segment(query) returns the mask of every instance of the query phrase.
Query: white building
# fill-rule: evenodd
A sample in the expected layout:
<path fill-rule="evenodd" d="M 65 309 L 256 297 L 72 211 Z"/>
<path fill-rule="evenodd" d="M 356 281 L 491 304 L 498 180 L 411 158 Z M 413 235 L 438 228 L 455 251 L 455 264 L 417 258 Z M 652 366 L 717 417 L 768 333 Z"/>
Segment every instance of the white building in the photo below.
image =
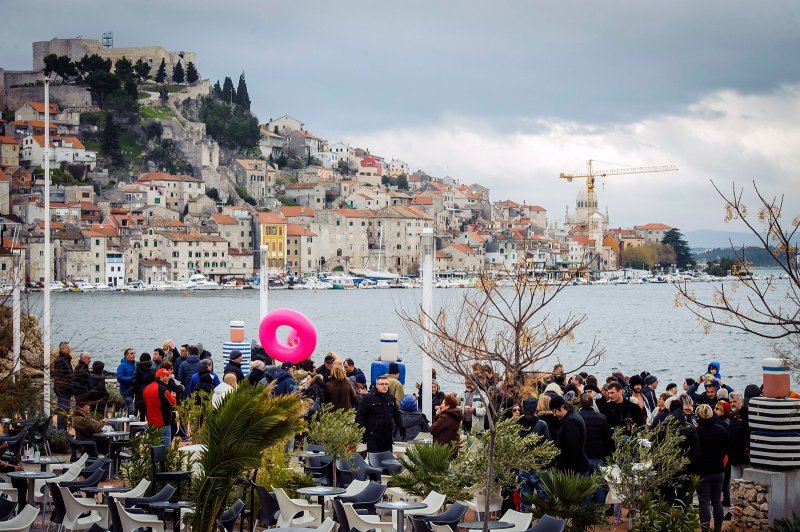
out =
<path fill-rule="evenodd" d="M 50 138 L 50 161 L 52 166 L 55 167 L 62 163 L 85 165 L 88 170 L 94 170 L 98 158 L 96 152 L 86 150 L 83 144 L 75 137 L 62 137 L 56 136 Z M 29 135 L 22 140 L 21 161 L 25 162 L 30 168 L 44 167 L 44 135 Z"/>

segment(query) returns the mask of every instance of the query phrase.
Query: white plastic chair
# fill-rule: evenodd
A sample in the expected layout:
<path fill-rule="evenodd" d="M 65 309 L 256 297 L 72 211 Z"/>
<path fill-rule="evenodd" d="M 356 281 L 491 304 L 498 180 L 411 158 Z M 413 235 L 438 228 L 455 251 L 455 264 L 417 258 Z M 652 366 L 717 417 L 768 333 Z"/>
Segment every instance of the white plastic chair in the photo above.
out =
<path fill-rule="evenodd" d="M 315 529 L 315 532 L 332 532 L 337 525 L 331 518 L 326 518 L 320 526 Z"/>
<path fill-rule="evenodd" d="M 321 513 L 322 509 L 320 505 L 311 503 L 304 499 L 290 499 L 283 489 L 272 487 L 273 491 L 277 500 L 280 512 L 277 524 L 278 528 L 300 527 L 319 526 L 321 521 Z M 294 517 L 299 514 L 303 514 L 298 517 Z"/>
<path fill-rule="evenodd" d="M 18 515 L 11 519 L 0 523 L 0 529 L 7 532 L 28 532 L 33 524 L 38 514 L 38 509 L 28 504 Z"/>
<path fill-rule="evenodd" d="M 65 514 L 62 525 L 66 529 L 70 531 L 88 529 L 93 523 L 97 523 L 104 528 L 108 528 L 108 506 L 99 504 L 93 499 L 76 498 L 69 489 L 58 485 L 58 488 L 64 501 L 65 507 Z M 89 515 L 82 517 L 80 516 L 88 512 Z"/>
<path fill-rule="evenodd" d="M 379 516 L 366 514 L 358 514 L 354 508 L 352 503 L 342 503 L 348 523 L 351 528 L 355 528 L 361 532 L 366 532 L 371 529 L 375 529 L 384 532 L 393 532 L 394 528 L 393 521 L 381 521 Z"/>
<path fill-rule="evenodd" d="M 88 453 L 84 453 L 74 462 L 70 462 L 58 464 L 49 464 L 47 467 L 48 471 L 57 474 L 77 465 L 83 468 L 89 457 Z"/>
<path fill-rule="evenodd" d="M 44 491 L 46 484 L 51 483 L 74 481 L 78 476 L 83 466 L 77 462 L 73 464 L 60 475 L 51 479 L 43 479 L 45 480 L 38 479 L 34 481 L 34 500 L 38 503 L 42 503 L 44 499 Z"/>
<path fill-rule="evenodd" d="M 129 491 L 117 492 L 111 492 L 108 494 L 116 500 L 123 500 L 129 498 L 136 498 L 143 497 L 147 490 L 150 485 L 150 481 L 146 479 L 142 479 L 138 484 Z"/>
<path fill-rule="evenodd" d="M 430 526 L 432 530 L 432 532 L 452 532 L 452 528 L 448 525 L 436 525 L 438 524 L 429 523 Z"/>
<path fill-rule="evenodd" d="M 17 502 L 17 496 L 18 492 L 16 488 L 12 484 L 8 482 L 0 482 L 0 493 L 5 494 L 9 500 L 13 502 Z"/>
<path fill-rule="evenodd" d="M 114 504 L 116 504 L 123 530 L 128 531 L 138 530 L 140 528 L 150 528 L 154 532 L 165 532 L 164 524 L 156 515 L 142 514 L 129 514 L 126 510 L 123 503 L 115 499 Z"/>
<path fill-rule="evenodd" d="M 331 503 L 334 498 L 339 497 L 347 497 L 356 495 L 362 492 L 370 482 L 369 480 L 359 480 L 355 479 L 350 483 L 342 494 L 333 496 L 325 496 L 324 500 L 326 504 Z"/>
<path fill-rule="evenodd" d="M 427 504 L 426 508 L 414 510 L 405 510 L 405 516 L 426 516 L 436 514 L 441 508 L 445 502 L 446 496 L 435 491 L 431 491 L 424 500 L 420 502 Z"/>
<path fill-rule="evenodd" d="M 507 532 L 523 532 L 529 529 L 533 514 L 518 512 L 509 508 L 502 516 L 499 520 L 503 522 L 513 523 L 514 527 L 502 529 Z"/>

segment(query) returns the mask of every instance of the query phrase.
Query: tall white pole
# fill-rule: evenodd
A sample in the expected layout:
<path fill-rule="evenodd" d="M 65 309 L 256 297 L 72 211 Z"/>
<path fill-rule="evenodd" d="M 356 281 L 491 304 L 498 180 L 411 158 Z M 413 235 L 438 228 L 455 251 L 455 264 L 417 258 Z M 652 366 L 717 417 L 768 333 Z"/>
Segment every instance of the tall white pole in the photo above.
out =
<path fill-rule="evenodd" d="M 49 125 L 50 121 L 49 104 L 49 88 L 50 76 L 45 74 L 44 83 L 45 114 L 44 149 L 44 272 L 43 311 L 43 327 L 42 331 L 44 384 L 43 397 L 44 414 L 49 417 L 51 411 L 50 406 L 51 385 L 50 378 L 50 295 L 51 275 L 50 222 L 50 142 Z"/>
<path fill-rule="evenodd" d="M 20 288 L 20 257 L 18 250 L 12 249 L 12 275 L 13 291 L 12 300 L 13 328 L 13 342 L 12 346 L 13 368 L 13 374 L 19 373 L 20 369 L 21 339 L 21 326 L 20 317 L 21 311 Z"/>
<path fill-rule="evenodd" d="M 259 325 L 266 315 L 268 311 L 268 283 L 267 260 L 268 251 L 262 243 L 260 251 L 261 258 L 260 279 L 260 314 Z"/>
<path fill-rule="evenodd" d="M 432 315 L 433 309 L 433 273 L 434 237 L 432 228 L 423 228 L 422 239 L 422 249 L 423 253 L 422 270 L 423 285 L 422 290 L 422 309 L 425 315 L 423 320 L 427 329 L 430 325 L 430 319 L 427 317 Z M 423 353 L 422 364 L 422 411 L 429 420 L 433 420 L 432 403 L 432 361 L 428 353 Z M 430 335 L 426 334 L 425 341 L 426 347 L 430 346 L 431 340 Z"/>

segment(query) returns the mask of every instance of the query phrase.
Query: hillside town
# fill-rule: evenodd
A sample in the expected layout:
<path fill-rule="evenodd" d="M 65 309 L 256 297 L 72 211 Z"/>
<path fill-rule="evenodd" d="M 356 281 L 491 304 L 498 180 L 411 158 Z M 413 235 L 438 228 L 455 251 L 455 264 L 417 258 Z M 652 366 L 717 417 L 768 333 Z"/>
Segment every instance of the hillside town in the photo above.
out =
<path fill-rule="evenodd" d="M 87 118 L 100 110 L 95 95 L 86 87 L 67 83 L 50 86 L 49 147 L 45 145 L 45 109 L 42 80 L 47 56 L 64 57 L 76 62 L 92 54 L 120 65 L 119 59 L 167 71 L 194 70 L 197 59 L 192 52 L 170 52 L 160 47 L 112 48 L 88 39 L 54 39 L 33 44 L 32 71 L 0 71 L 0 107 L 7 109 L 0 121 L 0 213 L 7 224 L 18 224 L 13 240 L 7 230 L 3 237 L 3 249 L 16 248 L 22 257 L 24 283 L 33 287 L 44 280 L 44 219 L 50 218 L 52 279 L 65 283 L 84 282 L 118 289 L 138 280 L 147 285 L 187 281 L 197 272 L 219 283 L 256 278 L 263 266 L 272 276 L 302 278 L 328 272 L 361 275 L 366 271 L 385 271 L 402 277 L 419 275 L 422 230 L 432 227 L 436 240 L 435 269 L 441 274 L 512 270 L 522 265 L 533 272 L 566 270 L 591 262 L 593 270 L 619 270 L 625 249 L 660 243 L 671 227 L 661 223 L 646 223 L 630 228 L 613 228 L 594 191 L 577 186 L 574 209 L 561 219 L 543 207 L 510 198 L 491 199 L 489 183 L 470 183 L 456 177 L 431 175 L 405 161 L 342 142 L 330 142 L 300 119 L 285 115 L 260 123 L 257 147 L 244 153 L 227 150 L 206 132 L 206 125 L 183 112 L 190 102 L 214 93 L 209 80 L 184 81 L 168 92 L 146 77 L 138 84 L 140 125 L 146 129 L 156 123 L 161 137 L 171 139 L 191 166 L 191 173 L 172 172 L 148 163 L 136 171 L 120 172 L 86 136 L 99 128 Z M 44 211 L 44 167 L 48 155 L 51 169 L 67 178 L 51 181 L 49 212 Z M 166 111 L 167 116 L 150 117 L 147 108 Z M 4 273 L 12 268 L 4 261 Z"/>

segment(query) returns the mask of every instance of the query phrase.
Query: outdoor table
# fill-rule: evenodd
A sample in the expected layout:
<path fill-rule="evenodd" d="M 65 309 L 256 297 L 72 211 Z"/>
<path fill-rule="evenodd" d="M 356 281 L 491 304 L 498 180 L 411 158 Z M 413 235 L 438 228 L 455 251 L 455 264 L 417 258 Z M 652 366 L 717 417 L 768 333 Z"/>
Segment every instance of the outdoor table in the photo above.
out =
<path fill-rule="evenodd" d="M 492 530 L 499 529 L 504 529 L 513 528 L 514 525 L 512 523 L 501 521 L 494 521 L 490 520 L 488 523 L 488 529 Z M 458 526 L 465 529 L 470 530 L 474 530 L 483 529 L 484 521 L 473 521 L 471 522 L 464 522 L 459 524 Z"/>
<path fill-rule="evenodd" d="M 180 530 L 181 510 L 187 508 L 193 508 L 193 503 L 186 501 L 178 501 L 174 502 L 166 501 L 161 502 L 155 502 L 146 504 L 149 508 L 160 509 L 167 511 L 171 511 L 173 514 L 173 528 L 174 532 L 179 532 Z"/>
<path fill-rule="evenodd" d="M 47 456 L 42 457 L 22 460 L 24 463 L 31 464 L 36 464 L 40 465 L 42 472 L 47 472 L 47 465 L 58 464 L 63 464 L 64 460 L 57 457 Z"/>
<path fill-rule="evenodd" d="M 324 496 L 333 496 L 345 493 L 346 490 L 338 487 L 315 486 L 302 488 L 297 490 L 297 494 L 312 496 L 316 495 L 318 498 L 318 503 L 321 507 L 321 517 L 320 521 L 323 522 L 325 519 L 324 510 L 325 512 Z"/>
<path fill-rule="evenodd" d="M 117 438 L 130 435 L 130 431 L 102 431 L 97 433 L 93 434 L 94 437 L 99 438 L 107 438 L 116 440 Z"/>
<path fill-rule="evenodd" d="M 6 474 L 11 478 L 18 478 L 27 480 L 28 482 L 27 498 L 28 504 L 35 507 L 35 480 L 44 480 L 57 477 L 54 473 L 47 472 L 25 471 L 13 471 Z M 41 519 L 42 526 L 44 526 L 45 511 L 47 503 L 48 489 L 43 489 L 43 501 L 41 509 L 42 518 Z"/>
<path fill-rule="evenodd" d="M 119 425 L 122 425 L 122 430 L 125 430 L 127 426 L 132 420 L 130 417 L 124 416 L 126 417 L 117 417 L 108 419 L 107 424 L 114 425 L 116 429 Z M 134 417 L 133 419 L 138 419 Z"/>
<path fill-rule="evenodd" d="M 309 530 L 314 530 L 312 529 L 307 528 L 289 527 L 285 527 L 283 528 L 273 528 L 269 529 L 268 528 L 269 532 L 309 532 Z"/>
<path fill-rule="evenodd" d="M 404 512 L 407 510 L 414 510 L 427 508 L 427 503 L 417 502 L 396 501 L 392 502 L 380 502 L 375 504 L 375 508 L 397 511 L 397 524 L 396 526 L 397 532 L 404 532 Z"/>
<path fill-rule="evenodd" d="M 81 491 L 87 494 L 102 494 L 102 502 L 107 502 L 107 498 L 109 494 L 118 493 L 123 493 L 131 490 L 131 487 L 123 486 L 113 486 L 109 485 L 107 486 L 93 486 L 82 488 L 81 487 Z"/>

